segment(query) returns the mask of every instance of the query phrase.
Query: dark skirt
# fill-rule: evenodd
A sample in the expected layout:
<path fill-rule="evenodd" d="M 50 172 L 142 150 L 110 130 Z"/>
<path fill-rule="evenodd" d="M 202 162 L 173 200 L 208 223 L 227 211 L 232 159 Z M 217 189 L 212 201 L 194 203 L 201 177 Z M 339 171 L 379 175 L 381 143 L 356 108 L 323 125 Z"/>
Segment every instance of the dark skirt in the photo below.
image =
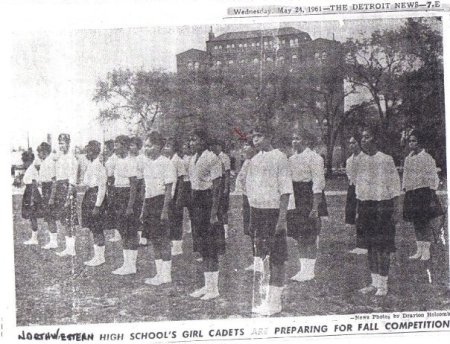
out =
<path fill-rule="evenodd" d="M 442 207 L 438 198 L 435 191 L 427 187 L 425 188 L 421 188 L 409 191 L 406 192 L 404 200 L 403 215 L 404 220 L 409 222 L 426 221 L 440 216 L 444 214 Z"/>
<path fill-rule="evenodd" d="M 191 219 L 192 225 L 192 231 L 194 247 L 194 252 L 199 252 L 204 257 L 215 257 L 225 253 L 225 236 L 223 224 L 220 221 L 214 225 L 210 224 L 211 211 L 213 199 L 212 190 L 193 190 L 192 195 L 192 215 Z"/>
<path fill-rule="evenodd" d="M 146 198 L 144 202 L 143 215 L 143 231 L 142 236 L 150 240 L 169 240 L 169 234 L 170 230 L 169 225 L 169 221 L 161 221 L 161 215 L 164 204 L 165 195 L 160 195 L 155 197 L 150 198 Z"/>
<path fill-rule="evenodd" d="M 254 236 L 254 233 L 250 231 L 250 207 L 249 203 L 248 198 L 246 195 L 242 195 L 242 204 L 243 218 L 243 222 L 244 234 L 248 235 L 252 237 Z"/>
<path fill-rule="evenodd" d="M 43 215 L 44 219 L 47 223 L 56 221 L 55 210 L 55 209 L 54 205 L 49 205 L 49 201 L 51 197 L 53 182 L 43 182 L 42 185 L 42 193 Z"/>
<path fill-rule="evenodd" d="M 107 200 L 106 204 L 105 225 L 105 229 L 113 229 L 117 228 L 116 211 L 115 213 L 114 204 L 114 192 L 115 188 L 112 184 L 107 186 L 106 200 Z"/>
<path fill-rule="evenodd" d="M 60 221 L 64 226 L 72 228 L 75 226 L 79 225 L 79 222 L 77 210 L 77 193 L 75 188 L 72 189 L 72 192 L 69 196 L 68 192 L 69 188 L 69 184 L 68 180 L 57 180 L 56 183 L 56 189 L 54 205 L 56 219 Z"/>
<path fill-rule="evenodd" d="M 106 199 L 104 199 L 99 209 L 99 214 L 94 216 L 92 212 L 95 207 L 98 191 L 98 186 L 93 188 L 88 188 L 85 193 L 82 201 L 81 208 L 81 223 L 84 228 L 88 228 L 94 233 L 101 233 L 105 229 L 106 217 Z"/>
<path fill-rule="evenodd" d="M 316 225 L 318 220 L 310 217 L 310 213 L 313 207 L 313 199 L 312 182 L 293 182 L 294 197 L 296 208 L 288 211 L 287 214 L 287 220 L 288 236 L 306 243 L 316 243 L 316 238 L 320 231 L 320 226 Z"/>
<path fill-rule="evenodd" d="M 255 252 L 255 256 L 265 258 L 266 256 L 270 256 L 271 263 L 278 264 L 276 265 L 283 264 L 288 258 L 288 253 L 286 233 L 283 232 L 276 235 L 276 228 L 279 216 L 279 209 L 263 209 L 251 207 L 250 214 L 250 232 L 254 233 Z"/>
<path fill-rule="evenodd" d="M 224 214 L 228 213 L 229 207 L 229 198 L 230 190 L 229 188 L 225 189 L 225 178 L 223 177 L 221 181 L 221 189 L 220 187 L 221 192 L 220 195 L 221 195 L 219 203 L 219 212 L 221 215 Z"/>
<path fill-rule="evenodd" d="M 354 225 L 356 220 L 356 214 L 357 202 L 355 189 L 355 185 L 349 185 L 348 188 L 346 200 L 345 211 L 345 223 L 348 224 Z"/>
<path fill-rule="evenodd" d="M 389 252 L 395 252 L 395 237 L 396 231 L 393 219 L 394 209 L 394 201 L 392 200 L 374 201 L 358 201 L 358 213 L 357 226 L 359 226 L 363 232 L 365 245 L 367 249 L 375 248 L 381 250 L 386 250 Z"/>
<path fill-rule="evenodd" d="M 181 198 L 182 196 L 180 190 L 180 184 L 185 182 L 181 179 L 184 177 L 180 177 L 177 182 L 174 194 L 173 200 L 170 204 L 169 221 L 170 219 L 170 240 L 182 240 L 183 230 L 183 220 L 184 210 L 182 204 Z"/>
<path fill-rule="evenodd" d="M 329 215 L 328 211 L 326 198 L 325 193 L 325 191 L 322 191 L 322 195 L 321 200 L 318 206 L 318 213 L 319 217 L 326 217 Z"/>
<path fill-rule="evenodd" d="M 24 192 L 22 199 L 22 208 L 21 210 L 22 218 L 27 219 L 35 219 L 43 217 L 43 209 L 42 198 L 40 193 L 38 189 L 35 190 L 33 197 L 32 196 L 32 184 L 26 184 Z"/>
<path fill-rule="evenodd" d="M 145 194 L 145 183 L 144 179 L 137 179 L 136 188 L 136 199 L 133 208 L 133 217 L 135 222 L 134 227 L 140 230 L 142 226 L 142 224 L 140 220 L 140 216 L 142 212 L 143 207 L 144 199 L 143 195 Z"/>
<path fill-rule="evenodd" d="M 116 223 L 116 227 L 120 233 L 122 237 L 127 236 L 127 237 L 132 236 L 137 234 L 138 227 L 136 227 L 137 223 L 136 216 L 140 217 L 140 214 L 136 214 L 134 209 L 134 213 L 130 215 L 126 215 L 130 194 L 130 187 L 114 187 L 114 196 L 112 200 L 113 204 L 112 207 L 115 214 Z"/>
<path fill-rule="evenodd" d="M 183 188 L 182 192 L 179 197 L 181 198 L 181 203 L 182 207 L 186 207 L 189 209 L 190 209 L 192 205 L 191 203 L 192 193 L 191 182 L 189 181 L 184 181 L 183 179 Z"/>

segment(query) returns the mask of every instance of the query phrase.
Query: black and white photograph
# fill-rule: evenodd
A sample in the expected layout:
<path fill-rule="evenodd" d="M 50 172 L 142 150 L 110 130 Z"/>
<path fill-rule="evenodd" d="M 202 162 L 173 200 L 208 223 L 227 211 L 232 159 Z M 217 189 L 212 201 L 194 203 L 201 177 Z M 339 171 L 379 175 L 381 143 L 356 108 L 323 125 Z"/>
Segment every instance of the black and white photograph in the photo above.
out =
<path fill-rule="evenodd" d="M 427 312 L 449 316 L 450 302 L 447 196 L 446 126 L 444 80 L 444 31 L 441 15 L 304 20 L 300 17 L 236 22 L 214 21 L 205 24 L 53 30 L 20 30 L 12 36 L 10 62 L 15 111 L 10 147 L 10 183 L 13 225 L 10 246 L 14 245 L 15 317 L 16 327 L 49 326 L 176 321 L 278 318 L 406 312 Z"/>

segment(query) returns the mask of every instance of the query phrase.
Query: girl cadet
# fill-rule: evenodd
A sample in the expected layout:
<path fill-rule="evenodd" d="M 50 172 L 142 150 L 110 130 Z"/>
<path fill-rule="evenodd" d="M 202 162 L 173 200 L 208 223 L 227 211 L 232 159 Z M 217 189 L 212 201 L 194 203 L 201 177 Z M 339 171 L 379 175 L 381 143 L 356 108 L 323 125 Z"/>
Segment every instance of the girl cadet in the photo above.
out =
<path fill-rule="evenodd" d="M 215 298 L 219 296 L 218 282 L 219 272 L 219 256 L 225 252 L 225 242 L 223 225 L 219 222 L 218 215 L 220 192 L 220 186 L 222 174 L 222 164 L 219 158 L 212 152 L 207 149 L 209 142 L 208 137 L 206 132 L 202 130 L 195 130 L 191 136 L 190 141 L 190 145 L 195 153 L 190 162 L 189 170 L 192 189 L 192 228 L 193 238 L 197 237 L 197 246 L 196 248 L 203 258 L 205 285 L 189 295 L 206 301 Z"/>
<path fill-rule="evenodd" d="M 145 186 L 143 174 L 144 155 L 139 153 L 143 145 L 142 139 L 138 137 L 131 137 L 130 142 L 129 159 L 134 160 L 137 167 L 136 192 L 136 202 L 135 206 L 136 210 L 136 215 L 138 215 L 136 218 L 137 223 L 135 224 L 138 229 L 138 239 L 140 245 L 147 245 L 147 239 L 142 237 L 142 225 L 139 216 L 141 214 L 145 195 Z"/>
<path fill-rule="evenodd" d="M 243 224 L 244 233 L 250 237 L 251 241 L 252 252 L 253 262 L 244 270 L 248 271 L 263 272 L 263 261 L 261 257 L 256 256 L 254 233 L 250 231 L 250 207 L 247 195 L 246 188 L 246 180 L 249 166 L 252 158 L 257 153 L 252 141 L 251 140 L 247 140 L 243 142 L 242 150 L 245 157 L 245 160 L 236 178 L 235 194 L 242 195 L 242 202 Z"/>
<path fill-rule="evenodd" d="M 406 192 L 404 200 L 404 208 L 403 215 L 405 220 L 413 223 L 416 238 L 417 252 L 408 258 L 413 259 L 430 260 L 431 232 L 430 220 L 444 214 L 435 192 L 439 184 L 439 180 L 435 160 L 427 153 L 423 147 L 424 136 L 417 130 L 413 130 L 410 134 L 408 139 L 409 147 L 411 151 L 405 160 L 403 172 L 403 188 Z"/>
<path fill-rule="evenodd" d="M 46 245 L 41 248 L 46 249 L 50 249 L 57 248 L 58 245 L 57 240 L 57 229 L 56 220 L 53 207 L 49 206 L 49 202 L 52 197 L 53 185 L 56 180 L 55 162 L 51 156 L 50 158 L 51 150 L 51 146 L 46 142 L 42 142 L 37 148 L 39 159 L 40 157 L 41 163 L 39 173 L 39 181 L 41 184 L 42 191 L 43 211 L 44 220 L 48 225 L 49 236 L 50 240 Z"/>
<path fill-rule="evenodd" d="M 285 274 L 285 263 L 288 257 L 286 232 L 287 228 L 286 220 L 289 195 L 293 192 L 288 160 L 285 154 L 277 149 L 273 149 L 271 142 L 272 137 L 267 127 L 255 127 L 252 132 L 252 141 L 258 152 L 250 161 L 246 181 L 246 190 L 250 206 L 250 232 L 253 232 L 255 237 L 256 255 L 264 259 L 268 258 L 270 271 L 264 271 L 264 274 L 270 273 L 268 291 L 260 306 L 253 308 L 252 312 L 264 315 L 271 315 L 281 312 L 282 308 L 281 296 L 284 284 Z"/>
<path fill-rule="evenodd" d="M 156 275 L 152 278 L 145 279 L 145 284 L 156 285 L 154 286 L 172 282 L 171 271 L 171 258 L 170 241 L 169 237 L 170 233 L 169 215 L 172 198 L 172 189 L 177 180 L 176 170 L 172 162 L 165 156 L 161 155 L 161 151 L 164 145 L 164 138 L 157 132 L 151 132 L 145 142 L 145 149 L 146 159 L 144 165 L 145 195 L 145 199 L 141 217 L 144 227 L 143 236 L 150 240 L 153 245 L 154 251 L 156 270 Z"/>
<path fill-rule="evenodd" d="M 102 164 L 99 157 L 101 150 L 101 144 L 94 140 L 89 142 L 86 148 L 87 167 L 83 179 L 83 184 L 88 187 L 82 200 L 81 211 L 82 226 L 90 229 L 93 235 L 94 245 L 94 255 L 92 259 L 83 263 L 88 266 L 98 266 L 105 263 L 105 241 L 104 232 L 106 221 L 105 222 L 106 199 L 107 176 L 105 167 Z"/>
<path fill-rule="evenodd" d="M 291 277 L 292 280 L 301 282 L 311 280 L 315 278 L 315 265 L 317 257 L 318 245 L 318 238 L 321 227 L 321 222 L 319 216 L 319 206 L 322 200 L 325 185 L 324 166 L 324 162 L 322 157 L 311 150 L 315 138 L 309 133 L 305 131 L 301 133 L 295 133 L 292 138 L 292 146 L 295 153 L 289 158 L 289 165 L 293 183 L 293 195 L 290 199 L 290 205 L 287 218 L 288 228 L 288 235 L 294 238 L 297 242 L 300 259 L 300 270 L 295 276 Z"/>
<path fill-rule="evenodd" d="M 65 236 L 66 248 L 61 252 L 56 253 L 60 257 L 69 256 L 76 256 L 75 245 L 75 237 L 73 237 L 75 226 L 79 225 L 77 211 L 77 196 L 76 185 L 78 169 L 78 162 L 75 156 L 69 151 L 70 145 L 70 134 L 60 134 L 58 138 L 60 154 L 57 157 L 55 166 L 56 174 L 56 181 L 53 185 L 52 197 L 49 202 L 50 207 L 54 205 L 57 221 L 58 219 L 65 229 Z"/>
<path fill-rule="evenodd" d="M 38 182 L 39 174 L 38 170 L 39 166 L 34 162 L 35 158 L 33 153 L 30 151 L 26 151 L 22 153 L 22 159 L 23 165 L 26 169 L 23 179 L 23 183 L 25 184 L 25 189 L 22 200 L 22 218 L 30 220 L 31 224 L 31 238 L 23 243 L 26 245 L 37 245 L 38 243 L 37 237 L 38 225 L 38 218 L 41 217 L 42 209 L 42 198 L 38 188 Z"/>
<path fill-rule="evenodd" d="M 357 222 L 363 231 L 365 244 L 368 250 L 368 260 L 372 283 L 359 291 L 364 294 L 376 291 L 376 296 L 385 296 L 388 291 L 388 277 L 390 265 L 390 253 L 395 251 L 395 224 L 399 217 L 399 211 L 400 179 L 392 157 L 379 151 L 377 147 L 378 132 L 376 127 L 367 127 L 362 131 L 361 147 L 363 152 L 356 161 L 354 182 L 358 206 Z"/>
<path fill-rule="evenodd" d="M 346 172 L 348 179 L 349 183 L 346 201 L 345 210 L 345 222 L 346 226 L 351 227 L 355 226 L 356 222 L 356 213 L 357 203 L 355 189 L 354 178 L 355 172 L 354 170 L 355 166 L 355 162 L 361 152 L 360 141 L 360 134 L 356 134 L 350 138 L 349 143 L 349 147 L 352 154 L 346 161 Z M 367 249 L 365 248 L 364 241 L 363 233 L 360 227 L 356 225 L 356 248 L 350 251 L 350 253 L 357 254 L 367 254 Z"/>
<path fill-rule="evenodd" d="M 115 165 L 117 160 L 117 156 L 114 151 L 114 140 L 109 140 L 105 142 L 104 149 L 105 166 L 107 174 L 107 198 L 106 221 L 106 229 L 112 229 L 114 232 L 114 236 L 108 240 L 111 242 L 117 242 L 121 240 L 120 234 L 117 228 L 117 224 L 116 217 L 113 200 L 114 198 L 114 173 Z"/>
<path fill-rule="evenodd" d="M 129 158 L 129 150 L 130 140 L 128 136 L 124 135 L 120 135 L 115 140 L 115 153 L 117 157 L 114 169 L 114 196 L 112 201 L 118 229 L 122 239 L 123 257 L 124 261 L 122 266 L 111 273 L 121 275 L 136 274 L 136 267 L 138 242 L 137 225 L 136 216 L 141 215 L 135 213 L 135 207 L 137 195 L 136 181 L 137 177 L 137 168 L 136 161 Z"/>
<path fill-rule="evenodd" d="M 178 143 L 175 139 L 172 138 L 167 140 L 163 149 L 163 153 L 167 158 L 171 160 L 176 171 L 177 179 L 172 188 L 173 198 L 173 202 L 170 203 L 171 207 L 169 216 L 170 222 L 170 238 L 172 245 L 171 251 L 172 257 L 183 253 L 182 245 L 183 243 L 183 202 L 182 196 L 184 193 L 184 176 L 187 175 L 185 166 L 183 161 L 178 154 L 180 149 Z"/>
<path fill-rule="evenodd" d="M 189 144 L 189 140 L 183 143 L 182 150 L 182 158 L 185 168 L 186 174 L 183 179 L 184 183 L 183 190 L 181 197 L 181 203 L 184 208 L 184 212 L 186 215 L 186 232 L 189 233 L 191 232 L 191 222 L 190 218 L 191 212 L 191 194 L 192 192 L 190 179 L 189 174 L 189 169 L 190 161 L 192 154 Z"/>

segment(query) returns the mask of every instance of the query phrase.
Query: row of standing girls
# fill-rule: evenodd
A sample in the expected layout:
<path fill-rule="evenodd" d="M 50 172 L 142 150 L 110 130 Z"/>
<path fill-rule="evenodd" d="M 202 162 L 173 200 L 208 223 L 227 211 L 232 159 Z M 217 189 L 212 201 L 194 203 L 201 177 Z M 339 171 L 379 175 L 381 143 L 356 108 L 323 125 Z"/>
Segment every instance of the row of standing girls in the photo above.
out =
<path fill-rule="evenodd" d="M 84 180 L 88 187 L 82 202 L 82 225 L 91 229 L 94 237 L 94 258 L 85 264 L 96 266 L 104 263 L 104 229 L 116 228 L 123 247 L 123 265 L 112 273 L 126 276 L 136 272 L 137 247 L 147 240 L 154 246 L 156 275 L 143 281 L 151 285 L 162 285 L 171 282 L 172 256 L 182 252 L 183 209 L 187 207 L 191 221 L 193 249 L 199 255 L 203 265 L 204 276 L 201 287 L 189 295 L 195 298 L 209 300 L 219 297 L 219 256 L 225 253 L 229 186 L 229 162 L 222 152 L 223 144 L 209 138 L 204 130 L 196 130 L 191 135 L 188 143 L 193 155 L 178 156 L 176 142 L 172 140 L 165 141 L 157 132 L 150 133 L 144 143 L 144 155 L 139 155 L 142 143 L 139 139 L 117 136 L 113 146 L 105 145 L 107 160 L 104 168 L 99 160 L 100 144 L 92 140 L 86 148 L 89 164 Z M 290 279 L 302 283 L 315 279 L 316 261 L 318 257 L 322 217 L 328 215 L 324 198 L 325 179 L 323 158 L 312 150 L 315 137 L 303 130 L 295 132 L 292 137 L 293 154 L 288 155 L 272 146 L 272 134 L 268 128 L 257 126 L 251 131 L 251 139 L 242 142 L 246 159 L 236 179 L 236 193 L 242 195 L 244 231 L 250 238 L 253 262 L 246 270 L 255 272 L 254 289 L 265 278 L 269 286 L 261 289 L 261 302 L 253 303 L 252 312 L 262 315 L 272 315 L 282 311 L 282 295 L 285 285 L 285 264 L 288 259 L 287 236 L 295 239 L 299 255 L 299 271 Z M 421 146 L 424 137 L 417 131 L 412 133 L 409 139 L 411 153 L 405 160 L 403 177 L 404 207 L 401 201 L 401 182 L 392 157 L 378 150 L 379 133 L 375 127 L 368 127 L 349 141 L 354 154 L 347 161 L 349 184 L 345 214 L 346 223 L 356 226 L 357 253 L 367 253 L 371 283 L 359 291 L 364 294 L 371 293 L 381 296 L 387 295 L 391 253 L 395 251 L 396 224 L 403 208 L 404 219 L 413 222 L 417 239 L 417 253 L 410 258 L 426 260 L 430 258 L 430 221 L 443 213 L 435 192 L 438 185 L 437 170 L 434 160 Z M 69 135 L 60 135 L 60 149 L 65 173 L 57 172 L 46 192 L 42 189 L 42 203 L 52 205 L 44 217 L 52 234 L 54 220 L 59 220 L 67 227 L 66 248 L 60 255 L 75 255 L 73 229 L 76 224 L 76 203 L 73 168 L 76 163 L 68 154 Z M 41 154 L 41 170 L 38 174 L 31 165 L 24 178 L 27 184 L 24 197 L 23 213 L 32 220 L 32 230 L 37 228 L 33 219 L 38 216 L 39 195 L 36 180 L 47 179 L 39 176 L 45 161 L 45 154 Z"/>
<path fill-rule="evenodd" d="M 182 254 L 183 223 L 184 207 L 192 218 L 193 251 L 199 254 L 205 270 L 205 285 L 191 295 L 207 300 L 218 296 L 218 256 L 225 252 L 225 243 L 229 194 L 229 176 L 230 162 L 228 156 L 222 151 L 223 143 L 209 140 L 202 130 L 194 132 L 184 148 L 184 153 L 191 146 L 195 151 L 194 156 L 183 154 L 183 159 L 177 154 L 180 150 L 176 140 L 166 140 L 157 132 L 151 132 L 143 143 L 138 137 L 119 136 L 112 142 L 105 143 L 105 166 L 101 161 L 101 144 L 93 139 L 85 148 L 88 165 L 84 175 L 83 184 L 87 187 L 81 205 L 81 226 L 92 231 L 94 256 L 84 265 L 96 267 L 105 263 L 105 229 L 114 229 L 115 234 L 111 241 L 122 241 L 123 264 L 111 273 L 118 275 L 136 274 L 136 265 L 139 245 L 152 244 L 155 258 L 156 275 L 145 280 L 145 284 L 158 285 L 172 282 L 171 273 L 172 256 Z M 25 244 L 37 244 L 37 219 L 43 217 L 48 224 L 51 240 L 42 248 L 51 249 L 58 248 L 58 238 L 57 221 L 62 224 L 65 235 L 65 249 L 57 254 L 62 257 L 76 255 L 75 244 L 75 229 L 78 225 L 76 186 L 77 160 L 70 152 L 70 135 L 62 134 L 58 137 L 60 153 L 51 158 L 51 146 L 44 142 L 38 147 L 39 159 L 26 152 L 23 157 L 26 168 L 24 179 L 26 186 L 22 204 L 22 215 L 32 223 L 32 237 Z M 144 154 L 139 153 L 144 145 Z"/>

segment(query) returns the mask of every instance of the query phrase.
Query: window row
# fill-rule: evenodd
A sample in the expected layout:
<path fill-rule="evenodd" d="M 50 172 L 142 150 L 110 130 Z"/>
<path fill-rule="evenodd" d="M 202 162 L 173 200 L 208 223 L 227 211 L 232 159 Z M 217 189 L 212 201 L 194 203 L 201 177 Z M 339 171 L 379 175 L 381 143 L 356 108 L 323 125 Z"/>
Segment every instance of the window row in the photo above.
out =
<path fill-rule="evenodd" d="M 264 47 L 270 47 L 282 45 L 287 45 L 292 47 L 296 47 L 299 46 L 299 41 L 300 41 L 299 37 L 294 39 L 286 40 L 287 39 L 278 40 L 280 39 L 275 39 L 267 40 L 267 39 L 262 42 Z M 221 45 L 215 45 L 214 48 L 216 50 L 228 49 L 253 47 L 253 48 L 261 46 L 261 42 L 248 42 L 246 43 L 232 43 Z M 306 36 L 303 40 L 307 40 Z"/>

